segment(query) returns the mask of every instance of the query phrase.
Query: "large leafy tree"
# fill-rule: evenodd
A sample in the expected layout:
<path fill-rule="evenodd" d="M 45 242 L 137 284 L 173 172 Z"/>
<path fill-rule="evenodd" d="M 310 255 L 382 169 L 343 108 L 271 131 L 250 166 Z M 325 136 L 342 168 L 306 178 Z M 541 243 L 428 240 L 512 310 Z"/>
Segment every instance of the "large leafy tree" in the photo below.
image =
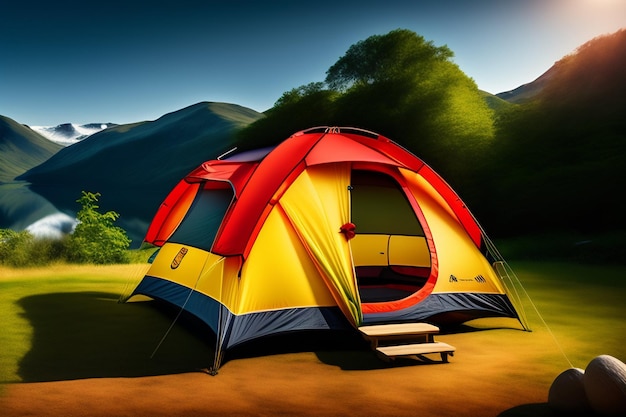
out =
<path fill-rule="evenodd" d="M 374 35 L 351 46 L 344 55 L 327 71 L 326 84 L 331 88 L 343 93 L 338 99 L 337 107 L 338 119 L 369 128 L 390 137 L 417 153 L 447 176 L 462 177 L 461 172 L 471 158 L 475 160 L 494 135 L 492 113 L 483 99 L 474 81 L 465 75 L 452 60 L 453 52 L 446 46 L 438 46 L 409 30 L 398 29 L 383 35 Z"/>
<path fill-rule="evenodd" d="M 483 157 L 483 150 L 493 136 L 492 113 L 483 99 L 474 81 L 465 75 L 452 60 L 453 52 L 446 46 L 436 46 L 410 30 L 398 29 L 383 35 L 374 35 L 351 46 L 327 72 L 325 81 L 308 84 L 286 92 L 267 113 L 267 117 L 255 123 L 242 133 L 241 142 L 269 144 L 272 140 L 279 141 L 298 130 L 320 125 L 354 126 L 378 132 L 405 146 L 424 159 L 448 178 L 454 178 L 457 183 L 468 177 L 467 172 L 481 165 L 478 160 Z"/>
<path fill-rule="evenodd" d="M 438 63 L 447 61 L 452 58 L 453 54 L 451 50 L 445 46 L 439 47 L 410 31 L 398 29 L 384 35 L 374 35 L 351 46 L 348 50 L 327 72 L 326 82 L 332 90 L 346 91 L 353 87 L 395 81 L 407 78 L 412 79 L 416 77 L 424 79 L 431 78 L 432 66 Z"/>

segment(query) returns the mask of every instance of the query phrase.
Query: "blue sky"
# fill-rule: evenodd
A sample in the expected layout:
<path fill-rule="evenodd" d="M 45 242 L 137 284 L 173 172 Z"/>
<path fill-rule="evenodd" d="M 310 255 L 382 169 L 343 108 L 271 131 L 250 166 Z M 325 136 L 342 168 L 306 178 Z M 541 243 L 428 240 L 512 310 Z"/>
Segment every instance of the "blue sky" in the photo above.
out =
<path fill-rule="evenodd" d="M 534 80 L 561 58 L 594 37 L 626 28 L 626 0 L 489 0 L 337 1 L 319 0 L 315 2 L 226 0 L 138 2 L 133 0 L 100 2 L 58 1 L 13 1 L 0 8 L 0 114 L 31 126 L 100 122 L 128 123 L 156 119 L 162 115 L 201 101 L 220 101 L 238 104 L 260 111 L 269 109 L 284 92 L 307 83 L 324 80 L 326 71 L 353 44 L 370 36 L 401 28 L 412 30 L 437 46 L 446 45 L 455 53 L 454 62 L 484 90 L 496 94 Z"/>

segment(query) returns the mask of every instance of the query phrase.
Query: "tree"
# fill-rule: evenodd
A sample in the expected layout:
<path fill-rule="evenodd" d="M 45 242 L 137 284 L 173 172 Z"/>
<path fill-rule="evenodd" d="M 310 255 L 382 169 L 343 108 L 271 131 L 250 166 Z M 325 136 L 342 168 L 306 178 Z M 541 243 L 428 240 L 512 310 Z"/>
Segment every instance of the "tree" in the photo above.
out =
<path fill-rule="evenodd" d="M 260 119 L 243 130 L 239 132 L 237 146 L 240 151 L 248 149 L 275 145 L 280 141 L 285 139 L 295 132 L 312 127 L 322 125 L 335 125 L 334 104 L 338 93 L 324 88 L 324 84 L 317 82 L 298 87 L 284 93 L 275 104 L 273 108 L 266 112 L 267 117 Z"/>
<path fill-rule="evenodd" d="M 77 214 L 78 224 L 69 239 L 67 260 L 78 262 L 89 262 L 97 264 L 122 263 L 127 261 L 128 254 L 127 250 L 130 245 L 130 240 L 127 236 L 125 231 L 113 224 L 119 217 L 118 213 L 111 211 L 103 213 L 98 212 L 99 207 L 97 203 L 101 193 L 95 193 L 82 191 L 82 195 L 77 201 L 82 207 Z"/>
<path fill-rule="evenodd" d="M 287 91 L 266 114 L 266 118 L 259 120 L 243 130 L 239 140 L 244 143 L 261 142 L 265 145 L 282 140 L 299 130 L 321 125 L 358 127 L 377 132 L 401 144 L 419 156 L 441 173 L 455 185 L 475 176 L 474 171 L 481 166 L 484 153 L 494 136 L 493 115 L 473 80 L 466 76 L 452 61 L 453 53 L 447 46 L 436 46 L 410 30 L 398 29 L 383 35 L 374 35 L 351 46 L 339 60 L 327 70 L 324 83 L 315 82 Z"/>
<path fill-rule="evenodd" d="M 424 38 L 408 30 L 398 29 L 383 35 L 374 35 L 351 46 L 347 51 L 327 72 L 326 82 L 331 89 L 342 91 L 346 91 L 353 87 L 376 84 L 383 82 L 400 80 L 406 78 L 431 78 L 432 65 L 439 62 L 446 62 L 453 57 L 453 53 L 447 46 L 437 47 L 431 42 L 427 42 Z"/>
<path fill-rule="evenodd" d="M 337 99 L 338 119 L 382 133 L 416 153 L 448 178 L 460 179 L 466 177 L 468 168 L 479 165 L 478 161 L 494 136 L 493 115 L 473 80 L 466 76 L 452 61 L 453 53 L 447 46 L 436 46 L 410 30 L 398 29 L 383 35 L 372 36 L 351 46 L 344 55 L 327 71 L 326 82 L 328 86 L 344 93 Z"/>

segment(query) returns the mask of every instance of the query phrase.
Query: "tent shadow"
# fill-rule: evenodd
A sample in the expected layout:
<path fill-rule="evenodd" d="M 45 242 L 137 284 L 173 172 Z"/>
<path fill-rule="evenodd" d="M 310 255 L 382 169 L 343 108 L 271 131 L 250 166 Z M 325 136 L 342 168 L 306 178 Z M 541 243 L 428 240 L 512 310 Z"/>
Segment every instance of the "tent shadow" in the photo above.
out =
<path fill-rule="evenodd" d="M 160 345 L 161 341 L 172 323 L 173 317 L 154 308 L 150 302 L 119 304 L 117 294 L 98 292 L 76 292 L 33 295 L 19 300 L 18 304 L 23 310 L 22 316 L 26 318 L 32 327 L 32 336 L 30 349 L 19 362 L 18 374 L 24 382 L 33 382 L 105 377 L 127 377 L 160 375 L 196 371 L 206 367 L 213 357 L 212 344 L 206 342 L 187 328 L 176 323 Z"/>
<path fill-rule="evenodd" d="M 330 349 L 323 349 L 316 351 L 318 358 L 323 362 L 327 364 L 336 366 L 344 370 L 371 370 L 404 367 L 433 365 L 436 364 L 442 364 L 438 354 L 424 355 L 416 355 L 408 357 L 399 357 L 389 361 L 385 361 L 378 357 L 375 352 L 371 349 L 368 343 L 358 335 L 353 335 L 352 344 L 348 348 L 336 349 L 334 343 Z M 441 327 L 440 335 L 478 332 L 492 329 L 479 328 L 464 324 L 448 326 Z M 359 343 L 356 339 L 360 339 Z"/>
<path fill-rule="evenodd" d="M 301 331 L 275 335 L 254 340 L 228 350 L 225 355 L 225 362 L 238 359 L 292 353 L 313 352 L 322 363 L 346 370 L 362 370 L 381 369 L 389 366 L 376 357 L 374 353 L 369 349 L 369 345 L 355 332 L 322 330 L 324 331 Z"/>
<path fill-rule="evenodd" d="M 121 304 L 117 302 L 118 294 L 99 292 L 42 293 L 23 298 L 17 302 L 33 329 L 30 349 L 19 362 L 18 374 L 24 382 L 34 382 L 107 377 L 130 377 L 162 375 L 189 372 L 203 372 L 213 363 L 215 336 L 207 326 L 191 316 L 184 314 L 172 325 L 179 311 L 167 304 L 150 301 Z M 379 359 L 357 332 L 312 331 L 284 334 L 258 339 L 230 349 L 226 352 L 223 364 L 236 359 L 302 352 L 314 352 L 321 362 L 345 370 L 371 370 L 398 367 L 428 365 L 436 362 L 411 358 L 399 358 L 388 363 Z M 441 333 L 452 333 L 480 331 L 470 326 L 460 326 L 448 329 Z"/>

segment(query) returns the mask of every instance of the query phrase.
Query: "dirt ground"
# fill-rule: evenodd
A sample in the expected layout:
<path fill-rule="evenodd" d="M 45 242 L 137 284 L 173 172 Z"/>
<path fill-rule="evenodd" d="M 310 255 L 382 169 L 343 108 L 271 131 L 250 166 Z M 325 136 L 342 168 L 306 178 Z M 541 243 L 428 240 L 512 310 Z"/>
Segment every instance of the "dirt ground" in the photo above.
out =
<path fill-rule="evenodd" d="M 7 417 L 28 416 L 169 416 L 348 416 L 502 416 L 553 416 L 547 402 L 549 387 L 559 373 L 571 366 L 546 329 L 538 328 L 528 332 L 509 327 L 486 330 L 472 327 L 461 332 L 440 334 L 436 339 L 456 346 L 456 353 L 448 363 L 430 363 L 412 359 L 384 363 L 367 349 L 320 350 L 315 352 L 265 353 L 259 356 L 247 355 L 227 360 L 215 377 L 199 371 L 159 376 L 68 380 L 52 382 L 16 383 L 0 387 L 0 414 Z"/>

